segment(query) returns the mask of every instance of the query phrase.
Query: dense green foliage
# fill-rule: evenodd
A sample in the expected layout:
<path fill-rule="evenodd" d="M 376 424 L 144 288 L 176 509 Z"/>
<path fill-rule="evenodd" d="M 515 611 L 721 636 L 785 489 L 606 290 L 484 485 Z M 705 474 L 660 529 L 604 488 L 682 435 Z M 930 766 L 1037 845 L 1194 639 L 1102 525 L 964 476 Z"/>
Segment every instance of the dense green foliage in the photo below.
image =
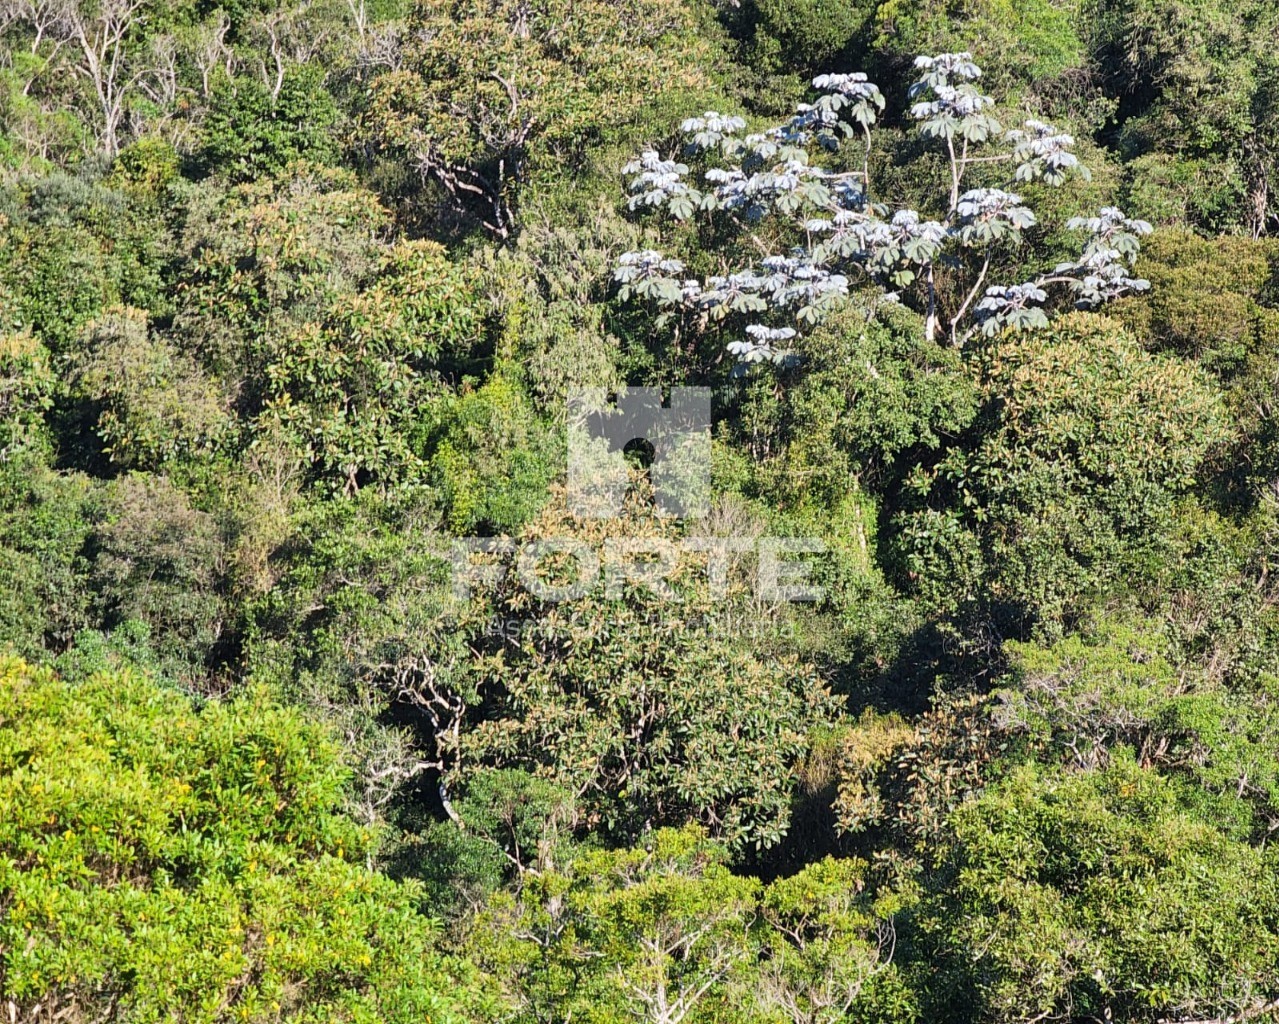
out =
<path fill-rule="evenodd" d="M 363 866 L 373 838 L 342 813 L 343 774 L 333 742 L 293 712 L 274 707 L 259 692 L 197 711 L 188 698 L 129 672 L 95 674 L 74 687 L 10 659 L 0 665 L 0 756 L 4 771 L 0 887 L 6 957 L 1 978 L 8 998 L 25 1013 L 118 1013 L 135 1020 L 165 1020 L 178 1005 L 192 1020 L 275 1019 L 421 1020 L 424 1015 L 461 1019 L 458 984 L 436 946 L 433 923 L 419 912 L 420 887 L 391 880 Z"/>
<path fill-rule="evenodd" d="M 0 1019 L 18 1022 L 272 1021 L 749 1024 L 1243 1024 L 1279 1013 L 1279 163 L 1279 13 L 1266 0 L 473 0 L 0 0 Z M 567 401 L 578 389 L 707 388 L 710 497 L 703 515 L 663 515 L 660 441 L 626 445 L 618 514 L 596 519 L 575 503 L 570 454 L 589 415 Z M 774 588 L 781 542 L 799 545 L 817 593 L 786 601 Z"/>

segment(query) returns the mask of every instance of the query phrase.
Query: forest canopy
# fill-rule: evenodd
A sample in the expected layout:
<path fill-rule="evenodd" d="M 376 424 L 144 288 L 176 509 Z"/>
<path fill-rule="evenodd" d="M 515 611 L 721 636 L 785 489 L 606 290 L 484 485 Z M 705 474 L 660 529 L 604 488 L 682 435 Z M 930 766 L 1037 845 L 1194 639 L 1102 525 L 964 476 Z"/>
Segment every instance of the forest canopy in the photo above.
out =
<path fill-rule="evenodd" d="M 293 1021 L 650 1024 L 1245 1024 L 1279 1017 L 1279 430 L 1279 13 L 1267 0 L 181 0 L 0 0 L 0 1017 L 19 1022 Z"/>

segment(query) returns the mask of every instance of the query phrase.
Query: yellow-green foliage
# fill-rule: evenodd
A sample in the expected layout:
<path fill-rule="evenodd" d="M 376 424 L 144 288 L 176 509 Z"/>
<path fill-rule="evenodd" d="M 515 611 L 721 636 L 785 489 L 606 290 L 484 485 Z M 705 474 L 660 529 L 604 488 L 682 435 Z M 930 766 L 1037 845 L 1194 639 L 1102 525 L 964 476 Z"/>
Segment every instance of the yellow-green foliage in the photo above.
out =
<path fill-rule="evenodd" d="M 915 733 L 897 713 L 881 715 L 868 708 L 858 721 L 838 731 L 834 737 L 833 762 L 837 785 L 835 807 L 840 829 L 849 832 L 856 832 L 878 821 L 884 810 L 881 795 L 876 784 L 877 776 L 903 747 L 912 741 Z"/>
<path fill-rule="evenodd" d="M 953 881 L 935 900 L 927 929 L 943 939 L 950 952 L 932 961 L 932 968 L 969 980 L 973 1019 L 994 1020 L 1070 1014 L 1132 1020 L 1154 1018 L 1159 1011 L 1178 1019 L 1209 1019 L 1256 1007 L 1255 979 L 1274 977 L 1279 955 L 1273 911 L 1277 892 L 1273 864 L 1261 851 L 1184 812 L 1177 785 L 1123 757 L 1103 772 L 1063 773 L 1023 767 L 954 814 L 956 841 L 949 867 Z"/>
<path fill-rule="evenodd" d="M 905 902 L 897 892 L 868 893 L 864 861 L 826 858 L 768 886 L 729 869 L 723 848 L 707 841 L 701 829 L 690 826 L 653 831 L 639 847 L 578 853 L 571 860 L 525 876 L 516 891 L 495 894 L 477 917 L 470 937 L 476 958 L 502 980 L 516 1020 L 533 1021 L 540 1007 L 553 1007 L 564 1016 L 608 1023 L 644 1018 L 645 1009 L 663 999 L 679 1003 L 682 1020 L 697 1024 L 729 1021 L 833 1023 L 844 1020 L 909 1022 L 915 1018 L 913 1002 L 883 940 L 884 924 Z"/>
<path fill-rule="evenodd" d="M 1189 485 L 1206 450 L 1228 437 L 1222 404 L 1203 373 L 1191 364 L 1150 355 L 1112 320 L 1075 313 L 1062 319 L 1048 332 L 1011 335 L 986 354 L 984 379 L 986 398 L 998 411 L 1001 429 L 983 453 L 988 461 L 984 471 L 992 481 L 1006 479 L 1050 460 L 1058 460 L 1067 476 L 1101 485 L 1126 480 L 1176 489 Z"/>
<path fill-rule="evenodd" d="M 1144 246 L 1137 271 L 1152 282 L 1149 293 L 1119 302 L 1116 312 L 1146 342 L 1197 358 L 1219 373 L 1235 371 L 1248 356 L 1260 350 L 1268 357 L 1279 342 L 1279 311 L 1262 299 L 1279 264 L 1279 247 L 1271 240 L 1255 240 L 1231 236 L 1206 239 L 1184 231 L 1168 230 L 1156 232 Z"/>
<path fill-rule="evenodd" d="M 41 445 L 43 438 L 43 420 L 45 412 L 52 407 L 56 379 L 49 364 L 48 351 L 27 332 L 0 335 L 0 461 L 11 459 L 23 450 Z"/>
<path fill-rule="evenodd" d="M 441 358 L 457 358 L 482 335 L 477 299 L 469 282 L 437 244 L 423 241 L 398 243 L 382 256 L 375 279 L 359 292 L 340 295 L 318 316 L 271 341 L 265 369 L 264 410 L 254 428 L 258 433 L 277 431 L 290 442 L 301 460 L 330 483 L 351 492 L 371 478 L 385 484 L 414 477 L 421 469 L 421 459 L 414 446 L 415 429 L 424 409 L 439 391 L 433 367 Z"/>
<path fill-rule="evenodd" d="M 1060 74 L 1081 64 L 1085 51 L 1069 15 L 1071 5 L 1043 0 L 966 0 L 944 4 L 935 0 L 886 0 L 875 10 L 874 21 L 879 45 L 913 53 L 928 53 L 951 49 L 970 49 L 982 66 L 993 65 L 1003 87 L 1009 84 L 1008 79 L 1029 81 Z"/>
<path fill-rule="evenodd" d="M 345 774 L 332 739 L 294 712 L 275 707 L 260 692 L 198 708 L 183 696 L 129 671 L 97 676 L 75 687 L 11 657 L 0 659 L 0 988 L 23 1018 L 36 1007 L 88 1018 L 110 1012 L 135 1021 L 448 1020 L 452 1001 L 442 962 L 433 949 L 433 924 L 415 909 L 420 893 L 366 868 L 373 837 L 340 814 Z"/>
<path fill-rule="evenodd" d="M 522 121 L 531 123 L 532 132 L 524 132 L 532 149 L 545 154 L 580 143 L 583 134 L 622 125 L 660 89 L 703 87 L 709 48 L 692 32 L 693 20 L 686 6 L 672 0 L 570 3 L 552 0 L 520 5 L 506 2 L 491 5 L 459 0 L 422 0 L 413 6 L 412 23 L 418 31 L 410 45 L 408 71 L 392 73 L 377 81 L 371 126 L 386 133 L 389 140 L 438 146 L 448 158 L 460 162 L 485 159 L 494 141 L 518 136 Z M 403 108 L 397 102 L 415 97 L 418 102 Z"/>
<path fill-rule="evenodd" d="M 457 534 L 485 528 L 508 531 L 516 529 L 546 501 L 548 484 L 564 461 L 562 442 L 555 443 L 547 428 L 540 423 L 526 394 L 508 379 L 496 375 L 478 389 L 447 398 L 439 408 L 440 438 L 430 466 L 446 506 L 448 526 Z"/>
<path fill-rule="evenodd" d="M 74 384 L 82 395 L 101 407 L 96 429 L 111 460 L 129 468 L 155 468 L 178 457 L 196 458 L 209 455 L 231 426 L 226 397 L 187 355 L 148 330 L 145 311 L 117 306 L 89 324 L 82 332 L 74 362 Z"/>

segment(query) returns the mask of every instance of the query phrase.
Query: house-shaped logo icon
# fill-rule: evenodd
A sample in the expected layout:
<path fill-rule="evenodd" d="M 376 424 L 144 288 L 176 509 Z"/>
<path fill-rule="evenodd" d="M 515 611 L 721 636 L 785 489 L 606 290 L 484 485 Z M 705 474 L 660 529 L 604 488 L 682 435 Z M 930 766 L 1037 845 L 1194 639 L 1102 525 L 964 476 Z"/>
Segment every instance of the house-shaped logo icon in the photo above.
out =
<path fill-rule="evenodd" d="M 659 388 L 639 387 L 619 391 L 615 403 L 609 403 L 606 389 L 580 389 L 568 395 L 568 498 L 571 513 L 582 518 L 611 518 L 620 516 L 630 479 L 625 450 L 635 442 L 646 442 L 653 452 L 649 472 L 659 514 L 684 518 L 704 517 L 709 505 L 711 466 L 711 397 L 709 388 L 673 387 L 667 404 Z"/>

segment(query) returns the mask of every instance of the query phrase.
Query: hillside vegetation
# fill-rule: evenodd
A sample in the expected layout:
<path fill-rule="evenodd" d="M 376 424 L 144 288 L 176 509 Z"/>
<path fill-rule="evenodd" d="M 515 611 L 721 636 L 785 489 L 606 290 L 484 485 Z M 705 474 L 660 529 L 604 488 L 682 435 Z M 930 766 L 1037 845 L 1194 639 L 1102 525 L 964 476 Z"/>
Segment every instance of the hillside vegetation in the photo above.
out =
<path fill-rule="evenodd" d="M 11 1023 L 316 1021 L 529 1024 L 1242 1024 L 1279 1015 L 1279 447 L 1279 7 L 1259 0 L 0 0 L 0 1019 Z M 630 445 L 602 440 L 611 397 L 633 416 Z M 645 435 L 638 410 L 679 428 Z"/>

